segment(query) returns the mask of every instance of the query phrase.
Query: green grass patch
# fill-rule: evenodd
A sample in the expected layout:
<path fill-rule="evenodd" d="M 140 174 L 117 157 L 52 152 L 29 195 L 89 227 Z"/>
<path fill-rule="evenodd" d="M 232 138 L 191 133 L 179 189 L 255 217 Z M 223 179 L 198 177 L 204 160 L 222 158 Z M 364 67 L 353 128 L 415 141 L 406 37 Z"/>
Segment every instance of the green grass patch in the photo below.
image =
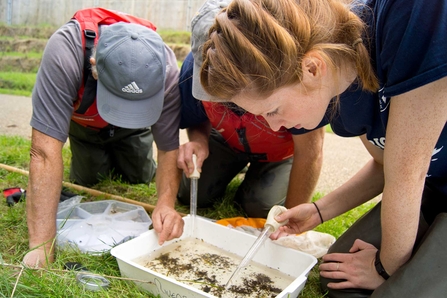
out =
<path fill-rule="evenodd" d="M 8 89 L 0 88 L 0 94 L 16 95 L 19 96 L 31 96 L 32 93 L 30 91 L 22 90 L 18 90 Z"/>
<path fill-rule="evenodd" d="M 29 161 L 30 141 L 18 136 L 0 136 L 0 162 L 8 165 L 15 166 L 22 168 L 27 168 Z"/>
<path fill-rule="evenodd" d="M 190 40 L 191 32 L 187 31 L 183 31 L 165 30 L 157 30 L 157 32 L 162 38 L 165 43 L 186 44 L 190 44 Z"/>
<path fill-rule="evenodd" d="M 6 93 L 9 89 L 21 94 L 18 95 L 31 95 L 36 79 L 37 74 L 35 73 L 8 72 L 0 72 L 0 89 L 4 91 L 3 94 L 17 94 L 13 92 L 11 93 Z"/>
<path fill-rule="evenodd" d="M 43 54 L 43 52 L 25 52 L 27 53 L 20 52 L 16 52 L 10 51 L 12 52 L 2 52 L 2 56 L 7 57 L 7 56 L 12 57 L 31 58 L 37 59 L 41 59 Z"/>

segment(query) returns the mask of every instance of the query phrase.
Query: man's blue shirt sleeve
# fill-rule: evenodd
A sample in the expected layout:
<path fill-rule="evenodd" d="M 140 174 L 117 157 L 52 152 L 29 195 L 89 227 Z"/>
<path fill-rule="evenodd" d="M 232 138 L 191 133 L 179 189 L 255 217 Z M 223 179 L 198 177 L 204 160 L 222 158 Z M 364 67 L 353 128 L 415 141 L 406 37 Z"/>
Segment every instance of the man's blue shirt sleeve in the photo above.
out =
<path fill-rule="evenodd" d="M 184 61 L 181 68 L 179 80 L 179 86 L 181 98 L 181 115 L 180 128 L 183 129 L 198 125 L 208 120 L 208 118 L 206 114 L 203 106 L 200 100 L 196 99 L 192 94 L 193 70 L 194 61 L 192 53 L 190 52 Z"/>

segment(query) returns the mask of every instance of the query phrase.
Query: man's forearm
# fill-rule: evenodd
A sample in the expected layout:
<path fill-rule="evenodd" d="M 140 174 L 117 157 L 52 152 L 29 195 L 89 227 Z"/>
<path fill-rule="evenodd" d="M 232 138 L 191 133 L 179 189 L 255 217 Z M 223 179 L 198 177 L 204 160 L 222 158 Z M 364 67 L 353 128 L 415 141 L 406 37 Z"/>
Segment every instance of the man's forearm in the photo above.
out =
<path fill-rule="evenodd" d="M 318 181 L 321 170 L 322 164 L 322 159 L 319 158 L 312 161 L 307 160 L 298 158 L 294 158 L 294 159 L 290 175 L 288 190 L 285 206 L 287 208 L 291 208 L 297 205 L 310 202 L 314 191 Z"/>
<path fill-rule="evenodd" d="M 181 178 L 181 170 L 177 166 L 177 160 L 178 150 L 166 151 L 158 150 L 158 164 L 156 176 L 156 184 L 158 199 L 157 205 L 160 204 L 167 205 L 174 208 L 179 187 Z"/>
<path fill-rule="evenodd" d="M 30 172 L 27 193 L 26 207 L 27 211 L 27 221 L 29 233 L 29 241 L 30 249 L 45 243 L 47 247 L 50 247 L 56 234 L 56 216 L 62 184 L 63 176 L 63 168 L 61 152 L 57 153 L 57 149 L 43 152 L 40 146 L 31 148 Z"/>
<path fill-rule="evenodd" d="M 193 142 L 208 143 L 208 140 L 212 129 L 211 125 L 209 121 L 207 121 L 199 125 L 196 125 L 187 129 L 187 132 L 189 141 Z"/>
<path fill-rule="evenodd" d="M 294 135 L 294 158 L 290 176 L 288 190 L 285 205 L 286 208 L 291 208 L 297 205 L 310 202 L 321 172 L 323 160 L 323 150 L 324 128 L 320 128 L 316 130 L 302 135 Z"/>

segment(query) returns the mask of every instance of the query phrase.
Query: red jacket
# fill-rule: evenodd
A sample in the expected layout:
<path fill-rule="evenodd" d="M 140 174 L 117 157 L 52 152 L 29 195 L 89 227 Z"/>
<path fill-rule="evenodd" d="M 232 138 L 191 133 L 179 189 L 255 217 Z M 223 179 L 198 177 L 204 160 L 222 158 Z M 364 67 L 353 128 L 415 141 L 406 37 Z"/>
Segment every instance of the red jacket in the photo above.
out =
<path fill-rule="evenodd" d="M 294 152 L 294 147 L 292 134 L 283 127 L 278 131 L 273 131 L 263 117 L 254 115 L 247 112 L 240 116 L 223 104 L 201 101 L 213 128 L 221 134 L 232 149 L 242 154 L 246 154 L 248 159 L 269 162 L 280 161 L 292 157 Z"/>
<path fill-rule="evenodd" d="M 84 55 L 84 75 L 80 89 L 78 91 L 78 97 L 74 104 L 74 112 L 72 116 L 72 120 L 84 126 L 101 129 L 109 124 L 101 118 L 98 112 L 96 102 L 96 82 L 91 75 L 90 64 L 89 60 L 91 47 L 98 42 L 98 27 L 101 25 L 110 25 L 119 22 L 133 23 L 145 26 L 155 31 L 156 27 L 150 21 L 126 14 L 121 12 L 109 10 L 102 8 L 88 8 L 76 12 L 72 18 L 79 22 L 81 29 L 82 43 L 85 50 Z M 87 88 L 88 92 L 84 93 Z M 84 105 L 81 104 L 84 100 Z"/>

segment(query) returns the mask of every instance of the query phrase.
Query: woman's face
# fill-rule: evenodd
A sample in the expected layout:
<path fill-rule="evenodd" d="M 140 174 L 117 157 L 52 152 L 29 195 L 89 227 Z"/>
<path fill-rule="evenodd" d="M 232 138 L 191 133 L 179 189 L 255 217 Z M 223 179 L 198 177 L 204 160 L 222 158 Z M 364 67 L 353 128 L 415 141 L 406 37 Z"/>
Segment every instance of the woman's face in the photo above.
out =
<path fill-rule="evenodd" d="M 313 129 L 320 123 L 323 118 L 330 101 L 336 95 L 328 88 L 320 88 L 314 91 L 309 91 L 301 84 L 296 84 L 275 90 L 270 96 L 264 98 L 248 93 L 240 93 L 232 99 L 234 103 L 253 114 L 263 116 L 269 124 L 272 130 L 277 131 L 283 126 L 287 128 L 298 128 Z"/>
<path fill-rule="evenodd" d="M 278 88 L 270 96 L 262 97 L 250 91 L 241 92 L 232 99 L 233 102 L 254 115 L 260 115 L 264 117 L 269 124 L 272 130 L 277 131 L 283 126 L 286 128 L 304 128 L 310 130 L 315 128 L 321 121 L 325 114 L 331 99 L 343 92 L 352 84 L 356 77 L 356 73 L 354 69 L 348 65 L 335 71 L 332 71 L 321 56 L 315 53 L 311 52 L 303 59 L 302 66 L 302 82 Z"/>

